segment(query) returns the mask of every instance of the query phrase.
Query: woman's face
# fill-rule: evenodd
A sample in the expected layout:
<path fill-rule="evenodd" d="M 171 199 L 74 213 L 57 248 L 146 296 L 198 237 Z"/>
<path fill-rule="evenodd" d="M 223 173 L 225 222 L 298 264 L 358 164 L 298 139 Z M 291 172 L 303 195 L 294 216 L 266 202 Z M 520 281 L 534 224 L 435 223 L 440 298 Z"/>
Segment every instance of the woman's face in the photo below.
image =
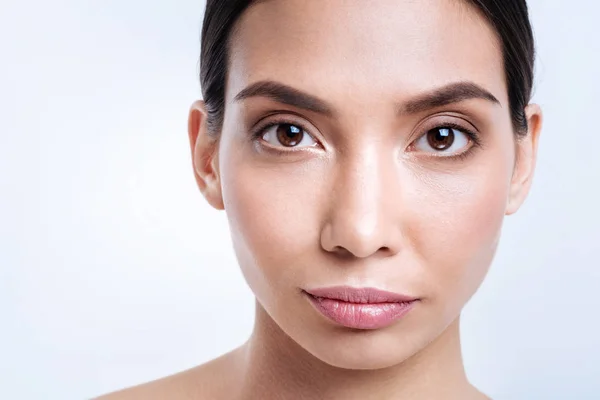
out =
<path fill-rule="evenodd" d="M 231 39 L 224 120 L 210 195 L 223 205 L 229 218 L 234 246 L 243 274 L 264 310 L 288 336 L 313 355 L 331 365 L 362 369 L 387 367 L 407 359 L 438 337 L 459 315 L 462 308 L 482 282 L 495 253 L 504 216 L 517 210 L 526 192 L 522 182 L 528 180 L 514 171 L 520 144 L 515 138 L 510 117 L 500 41 L 482 16 L 466 2 L 454 0 L 403 1 L 383 0 L 373 3 L 356 0 L 307 1 L 297 0 L 257 2 L 244 12 Z M 378 329 L 350 328 L 336 323 L 319 312 L 305 291 L 331 286 L 370 287 L 418 298 L 406 316 Z"/>

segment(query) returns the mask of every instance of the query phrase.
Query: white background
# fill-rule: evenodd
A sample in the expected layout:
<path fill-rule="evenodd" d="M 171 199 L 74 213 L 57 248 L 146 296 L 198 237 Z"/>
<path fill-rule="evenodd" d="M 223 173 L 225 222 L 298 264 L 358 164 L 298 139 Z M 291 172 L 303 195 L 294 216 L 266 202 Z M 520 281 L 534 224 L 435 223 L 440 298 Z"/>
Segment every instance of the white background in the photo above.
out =
<path fill-rule="evenodd" d="M 243 343 L 253 324 L 253 298 L 237 267 L 231 247 L 225 214 L 210 209 L 196 188 L 191 167 L 186 127 L 188 107 L 200 94 L 198 80 L 199 33 L 204 5 L 202 1 L 107 0 L 103 1 L 2 1 L 0 18 L 0 399 L 83 399 L 173 373 L 207 361 Z M 498 256 L 483 287 L 466 308 L 463 323 L 465 361 L 471 380 L 496 399 L 600 399 L 600 122 L 600 24 L 600 2 L 538 0 L 529 2 L 539 50 L 535 98 L 543 106 L 546 116 L 536 182 L 527 204 L 516 216 L 508 218 Z"/>

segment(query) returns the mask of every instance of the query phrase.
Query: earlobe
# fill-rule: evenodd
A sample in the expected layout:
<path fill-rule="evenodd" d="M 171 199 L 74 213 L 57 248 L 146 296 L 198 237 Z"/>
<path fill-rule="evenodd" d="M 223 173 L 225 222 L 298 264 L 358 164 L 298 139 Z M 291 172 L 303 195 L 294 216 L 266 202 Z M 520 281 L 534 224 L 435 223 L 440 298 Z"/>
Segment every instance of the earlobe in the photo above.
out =
<path fill-rule="evenodd" d="M 210 205 L 219 210 L 223 210 L 224 206 L 222 196 L 221 183 L 218 166 L 218 140 L 210 135 L 207 128 L 207 114 L 205 105 L 203 101 L 197 101 L 192 104 L 190 109 L 188 121 L 188 136 L 189 136 L 193 168 L 196 181 L 200 190 Z"/>
<path fill-rule="evenodd" d="M 542 125 L 542 112 L 540 107 L 536 104 L 530 104 L 525 109 L 528 125 L 527 135 L 517 139 L 516 150 L 516 161 L 510 188 L 506 211 L 506 215 L 511 215 L 517 212 L 526 199 L 531 187 L 537 159 L 538 146 Z"/>

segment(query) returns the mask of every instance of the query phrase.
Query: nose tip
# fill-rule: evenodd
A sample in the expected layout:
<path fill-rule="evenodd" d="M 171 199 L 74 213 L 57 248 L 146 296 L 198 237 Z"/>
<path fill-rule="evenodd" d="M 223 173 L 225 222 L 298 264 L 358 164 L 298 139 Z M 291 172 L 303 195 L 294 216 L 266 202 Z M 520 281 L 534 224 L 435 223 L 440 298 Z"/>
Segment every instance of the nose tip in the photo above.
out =
<path fill-rule="evenodd" d="M 378 255 L 382 257 L 392 256 L 397 253 L 399 249 L 391 232 L 380 224 L 374 223 L 373 219 L 367 217 L 359 218 L 350 218 L 346 213 L 346 218 L 343 217 L 337 221 L 327 223 L 322 231 L 321 238 L 321 246 L 325 251 L 336 254 L 342 257 L 366 258 Z"/>
<path fill-rule="evenodd" d="M 398 215 L 399 203 L 404 196 L 400 189 L 396 160 L 392 153 L 388 158 L 381 155 L 389 154 L 387 149 L 369 142 L 360 146 L 353 147 L 340 158 L 332 180 L 332 186 L 328 196 L 327 212 L 321 231 L 321 246 L 325 251 L 343 256 L 350 256 L 358 258 L 365 258 L 373 256 L 392 256 L 400 251 L 401 237 L 400 215 Z"/>

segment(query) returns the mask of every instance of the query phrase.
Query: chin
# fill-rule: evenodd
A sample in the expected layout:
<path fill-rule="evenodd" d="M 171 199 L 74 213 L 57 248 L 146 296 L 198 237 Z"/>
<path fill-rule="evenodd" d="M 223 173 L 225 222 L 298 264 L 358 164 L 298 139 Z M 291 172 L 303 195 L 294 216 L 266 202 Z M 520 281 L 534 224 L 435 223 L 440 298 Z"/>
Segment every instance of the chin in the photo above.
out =
<path fill-rule="evenodd" d="M 414 335 L 418 332 L 409 333 L 400 326 L 376 330 L 350 330 L 343 328 L 328 329 L 330 332 L 320 332 L 316 329 L 303 335 L 297 343 L 313 356 L 322 362 L 331 366 L 343 369 L 362 370 L 374 370 L 388 368 L 402 363 L 413 356 L 426 346 L 426 342 Z"/>
<path fill-rule="evenodd" d="M 373 354 L 366 357 L 358 357 L 351 355 L 342 353 L 344 352 L 332 354 L 328 354 L 323 354 L 322 357 L 318 357 L 321 361 L 333 367 L 350 370 L 376 370 L 389 368 L 400 364 L 408 358 L 386 352 L 384 354 Z"/>

